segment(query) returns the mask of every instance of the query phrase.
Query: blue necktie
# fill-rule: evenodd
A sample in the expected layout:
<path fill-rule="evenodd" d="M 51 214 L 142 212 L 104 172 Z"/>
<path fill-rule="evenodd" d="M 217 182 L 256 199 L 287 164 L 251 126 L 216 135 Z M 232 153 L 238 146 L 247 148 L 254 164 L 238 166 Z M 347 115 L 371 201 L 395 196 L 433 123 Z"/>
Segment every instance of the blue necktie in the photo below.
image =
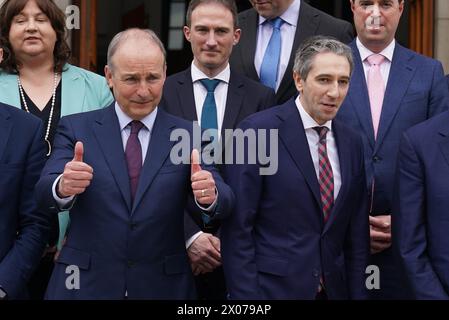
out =
<path fill-rule="evenodd" d="M 278 68 L 280 59 L 281 45 L 281 33 L 280 29 L 284 21 L 279 17 L 268 21 L 272 26 L 273 30 L 272 35 L 269 42 L 264 55 L 260 70 L 260 77 L 261 83 L 276 90 L 276 82 L 278 75 Z"/>
<path fill-rule="evenodd" d="M 203 105 L 201 119 L 201 127 L 203 130 L 210 129 L 218 129 L 217 116 L 217 111 L 215 99 L 214 94 L 216 88 L 220 81 L 221 80 L 214 79 L 212 80 L 208 79 L 199 80 L 207 90 L 207 95 Z"/>

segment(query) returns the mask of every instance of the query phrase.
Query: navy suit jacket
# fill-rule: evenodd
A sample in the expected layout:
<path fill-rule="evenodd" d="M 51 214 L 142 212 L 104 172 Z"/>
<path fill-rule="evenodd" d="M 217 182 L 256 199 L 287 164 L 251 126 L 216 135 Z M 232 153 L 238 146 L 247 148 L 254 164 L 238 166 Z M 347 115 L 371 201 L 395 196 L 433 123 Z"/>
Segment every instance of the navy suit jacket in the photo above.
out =
<path fill-rule="evenodd" d="M 152 131 L 147 153 L 140 177 L 135 199 L 132 205 L 126 162 L 118 121 L 113 104 L 109 108 L 62 118 L 55 140 L 55 149 L 45 168 L 36 188 L 38 198 L 43 208 L 56 207 L 52 194 L 52 184 L 63 171 L 65 164 L 73 158 L 73 149 L 76 141 L 84 142 L 84 161 L 94 168 L 94 177 L 90 186 L 76 198 L 74 205 L 70 211 L 71 219 L 66 242 L 56 263 L 47 291 L 47 299 L 123 299 L 126 291 L 129 299 L 185 299 L 196 298 L 193 278 L 184 243 L 183 214 L 186 204 L 194 205 L 190 180 L 190 163 L 174 165 L 170 159 L 170 152 L 177 141 L 170 141 L 171 131 L 177 129 L 186 129 L 192 138 L 192 123 L 174 117 L 159 109 Z M 229 187 L 223 183 L 220 177 L 213 171 L 220 198 L 215 213 L 216 218 L 223 217 L 232 210 L 233 194 Z M 80 290 L 68 290 L 65 285 L 67 277 L 66 268 L 71 265 L 77 266 L 80 271 Z"/>
<path fill-rule="evenodd" d="M 355 40 L 350 45 L 353 51 L 355 66 L 347 96 L 337 115 L 337 119 L 341 120 L 361 134 L 364 147 L 365 165 L 368 192 L 373 199 L 371 215 L 392 214 L 392 207 L 393 189 L 400 138 L 405 130 L 448 109 L 449 93 L 444 77 L 442 65 L 439 61 L 425 57 L 403 47 L 396 43 L 382 109 L 377 138 L 375 140 L 366 79 L 361 59 Z M 379 254 L 373 255 L 371 263 L 381 266 L 381 290 L 372 290 L 373 298 L 378 297 L 384 299 L 394 298 L 398 299 L 409 298 L 408 292 L 405 288 L 401 273 L 391 249 L 387 249 Z M 374 178 L 374 194 L 370 194 Z"/>
<path fill-rule="evenodd" d="M 345 43 L 351 42 L 354 37 L 353 27 L 350 23 L 333 17 L 311 6 L 304 1 L 301 1 L 299 16 L 293 46 L 288 65 L 276 95 L 276 104 L 281 104 L 297 94 L 297 92 L 292 75 L 294 60 L 297 48 L 309 37 L 317 35 L 323 35 L 332 36 Z M 259 17 L 256 10 L 252 8 L 242 12 L 238 15 L 239 26 L 242 30 L 242 34 L 239 42 L 234 48 L 230 58 L 230 62 L 232 70 L 242 74 L 256 81 L 260 80 L 254 65 L 254 59 L 256 51 L 258 26 Z"/>
<path fill-rule="evenodd" d="M 446 78 L 448 87 L 449 89 L 449 75 L 446 75 Z"/>
<path fill-rule="evenodd" d="M 257 82 L 231 71 L 230 77 L 226 105 L 222 127 L 221 137 L 224 137 L 224 129 L 235 129 L 238 123 L 250 115 L 275 105 L 274 91 L 270 88 L 264 86 Z M 170 113 L 174 115 L 190 121 L 198 121 L 191 75 L 191 67 L 181 72 L 173 75 L 167 78 L 164 87 L 163 97 L 160 106 Z M 186 239 L 190 238 L 194 234 L 198 232 L 200 225 L 206 231 L 215 233 L 217 229 L 217 225 L 213 224 L 206 226 L 201 221 L 198 216 L 193 215 L 195 223 L 193 223 L 191 215 L 186 215 L 185 227 Z"/>
<path fill-rule="evenodd" d="M 260 164 L 240 164 L 225 166 L 228 182 L 236 196 L 236 209 L 233 215 L 223 222 L 221 233 L 223 266 L 231 299 L 315 299 L 320 281 L 320 275 L 324 274 L 326 291 L 330 299 L 361 299 L 366 296 L 364 275 L 369 253 L 369 239 L 367 197 L 364 187 L 363 150 L 359 136 L 338 121 L 332 122 L 337 144 L 342 178 L 342 186 L 328 221 L 324 223 L 318 182 L 310 153 L 307 139 L 297 107 L 293 99 L 284 104 L 250 116 L 238 126 L 242 129 L 278 129 L 278 171 L 273 175 L 263 176 L 259 174 Z M 269 145 L 271 141 L 262 141 Z"/>
<path fill-rule="evenodd" d="M 415 299 L 449 299 L 449 200 L 449 111 L 442 114 L 412 128 L 405 133 L 402 139 L 399 153 L 395 209 L 392 218 L 393 233 L 395 248 L 400 257 Z"/>
<path fill-rule="evenodd" d="M 26 298 L 25 286 L 34 269 L 38 265 L 47 240 L 50 224 L 50 218 L 43 212 L 39 212 L 33 194 L 34 187 L 40 175 L 45 159 L 42 125 L 39 119 L 27 114 L 21 110 L 0 103 L 0 285 L 7 293 L 9 298 Z"/>

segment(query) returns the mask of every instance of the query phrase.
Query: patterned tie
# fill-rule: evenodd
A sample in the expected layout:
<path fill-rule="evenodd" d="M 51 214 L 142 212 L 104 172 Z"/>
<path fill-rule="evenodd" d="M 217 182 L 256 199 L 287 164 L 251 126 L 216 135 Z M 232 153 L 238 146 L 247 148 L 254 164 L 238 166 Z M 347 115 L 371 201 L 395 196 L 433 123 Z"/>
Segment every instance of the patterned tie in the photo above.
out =
<path fill-rule="evenodd" d="M 370 65 L 368 73 L 368 78 L 367 82 L 371 109 L 372 120 L 374 131 L 374 135 L 376 139 L 377 135 L 380 120 L 385 91 L 385 85 L 381 73 L 380 68 L 381 64 L 385 61 L 385 57 L 379 54 L 373 54 L 366 59 Z"/>
<path fill-rule="evenodd" d="M 326 127 L 314 127 L 313 129 L 318 133 L 319 139 L 318 153 L 319 155 L 319 182 L 324 221 L 327 222 L 334 203 L 334 181 L 332 168 L 327 154 L 326 137 L 327 133 L 329 129 Z"/>
<path fill-rule="evenodd" d="M 281 47 L 281 32 L 280 28 L 284 22 L 281 18 L 277 17 L 277 18 L 267 21 L 272 25 L 273 31 L 264 55 L 260 70 L 260 77 L 261 83 L 267 86 L 276 90 L 276 83 L 278 75 L 278 68 L 280 59 Z"/>
<path fill-rule="evenodd" d="M 142 166 L 142 151 L 140 142 L 138 136 L 139 131 L 144 127 L 143 123 L 139 121 L 134 121 L 130 122 L 131 132 L 126 145 L 125 151 L 125 155 L 128 169 L 128 173 L 130 181 L 131 193 L 131 198 L 133 202 L 134 200 L 139 180 L 139 178 Z"/>

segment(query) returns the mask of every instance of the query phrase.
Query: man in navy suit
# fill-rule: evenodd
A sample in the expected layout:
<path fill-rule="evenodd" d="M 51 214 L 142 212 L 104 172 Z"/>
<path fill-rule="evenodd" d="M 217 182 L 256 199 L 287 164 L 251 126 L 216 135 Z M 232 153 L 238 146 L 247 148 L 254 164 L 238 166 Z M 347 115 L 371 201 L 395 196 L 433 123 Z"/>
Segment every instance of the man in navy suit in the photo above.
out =
<path fill-rule="evenodd" d="M 225 166 L 227 180 L 236 195 L 236 209 L 232 216 L 222 222 L 222 249 L 223 263 L 230 299 L 363 299 L 366 293 L 364 276 L 369 253 L 369 235 L 367 201 L 362 143 L 358 135 L 339 121 L 333 120 L 347 92 L 353 64 L 350 48 L 336 40 L 319 37 L 314 37 L 307 41 L 298 49 L 294 67 L 294 79 L 300 95 L 297 99 L 255 114 L 242 121 L 238 127 L 246 132 L 256 130 L 255 135 L 268 137 L 273 133 L 278 133 L 279 139 L 264 138 L 248 145 L 269 145 L 266 149 L 275 150 L 269 157 L 277 157 L 277 172 L 271 175 L 261 175 L 260 171 L 263 167 L 260 162 Z M 249 156 L 247 147 L 243 159 Z"/>
<path fill-rule="evenodd" d="M 401 299 L 410 297 L 406 285 L 391 249 L 391 222 L 393 187 L 400 137 L 406 129 L 427 119 L 447 109 L 448 92 L 441 63 L 435 60 L 422 56 L 399 45 L 395 40 L 395 33 L 404 8 L 404 0 L 373 0 L 369 1 L 351 0 L 351 5 L 358 37 L 351 45 L 354 54 L 355 68 L 348 94 L 337 117 L 360 133 L 364 144 L 365 164 L 367 185 L 370 195 L 370 215 L 372 264 L 378 266 L 380 271 L 380 289 L 375 289 L 370 292 L 373 299 Z"/>
<path fill-rule="evenodd" d="M 345 43 L 349 43 L 354 37 L 353 28 L 351 24 L 345 21 L 338 19 L 312 7 L 307 2 L 299 0 L 249 0 L 254 7 L 239 14 L 239 26 L 242 30 L 241 40 L 232 53 L 230 62 L 232 70 L 242 74 L 256 81 L 267 83 L 264 78 L 262 68 L 270 42 L 273 37 L 273 21 L 280 18 L 282 22 L 279 29 L 280 35 L 280 44 L 274 47 L 274 53 L 279 47 L 278 67 L 270 73 L 276 74 L 275 84 L 271 87 L 276 90 L 276 104 L 282 104 L 298 93 L 292 77 L 292 71 L 296 49 L 308 38 L 315 35 L 321 35 L 332 36 Z"/>
<path fill-rule="evenodd" d="M 157 107 L 161 99 L 166 70 L 165 53 L 162 43 L 151 30 L 130 29 L 115 36 L 108 49 L 108 64 L 105 69 L 106 77 L 117 101 L 106 109 L 67 117 L 61 120 L 55 142 L 55 150 L 47 163 L 37 187 L 37 195 L 44 207 L 71 208 L 71 221 L 66 241 L 57 260 L 46 294 L 48 299 L 188 299 L 196 297 L 192 273 L 184 243 L 183 217 L 185 205 L 198 209 L 206 218 L 218 218 L 226 216 L 232 208 L 233 194 L 216 172 L 203 170 L 197 162 L 198 155 L 192 154 L 192 164 L 188 161 L 177 164 L 172 153 L 176 141 L 174 131 L 187 133 L 192 138 L 192 123 L 170 115 Z M 191 150 L 191 142 L 181 141 L 184 149 Z M 181 155 L 184 159 L 190 156 L 188 152 Z"/>
<path fill-rule="evenodd" d="M 398 253 L 412 290 L 412 298 L 417 299 L 449 299 L 449 249 L 448 242 L 449 214 L 448 210 L 449 204 L 449 185 L 448 181 L 449 171 L 449 113 L 445 112 L 406 131 L 401 141 L 399 154 L 395 204 L 392 218 L 394 250 Z"/>
<path fill-rule="evenodd" d="M 0 299 L 23 299 L 27 297 L 25 286 L 34 269 L 38 265 L 45 246 L 50 226 L 50 218 L 43 212 L 39 212 L 34 199 L 33 190 L 45 161 L 43 131 L 41 122 L 36 118 L 12 107 L 0 103 L 0 253 Z"/>
<path fill-rule="evenodd" d="M 197 121 L 204 127 L 202 122 L 203 106 L 206 100 L 207 90 L 202 83 L 203 79 L 220 80 L 214 92 L 217 127 L 223 138 L 225 129 L 234 129 L 240 121 L 252 114 L 275 104 L 274 91 L 250 79 L 230 71 L 229 59 L 233 46 L 238 43 L 241 31 L 237 27 L 237 11 L 235 3 L 227 0 L 192 0 L 189 5 L 184 31 L 186 38 L 191 44 L 194 57 L 191 67 L 177 74 L 168 77 L 164 86 L 164 91 L 161 106 L 170 113 L 191 121 Z M 218 233 L 219 229 L 219 223 L 204 225 L 198 218 L 199 226 L 188 213 L 186 214 L 185 229 L 188 252 L 196 278 L 199 297 L 203 299 L 226 299 L 225 283 L 221 266 L 220 241 Z"/>

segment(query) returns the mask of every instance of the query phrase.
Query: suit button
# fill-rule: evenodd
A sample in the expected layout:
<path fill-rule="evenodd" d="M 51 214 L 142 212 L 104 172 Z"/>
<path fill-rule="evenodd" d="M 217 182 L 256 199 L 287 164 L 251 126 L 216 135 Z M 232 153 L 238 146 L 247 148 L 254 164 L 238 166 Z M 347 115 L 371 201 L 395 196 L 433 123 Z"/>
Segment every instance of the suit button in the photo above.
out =
<path fill-rule="evenodd" d="M 313 276 L 317 278 L 318 276 L 319 278 L 320 274 L 319 270 L 315 269 L 313 271 Z"/>
<path fill-rule="evenodd" d="M 383 159 L 378 156 L 375 156 L 371 159 L 375 162 L 379 162 Z"/>
<path fill-rule="evenodd" d="M 127 263 L 128 268 L 132 268 L 135 264 L 134 261 L 130 260 L 128 260 Z"/>
<path fill-rule="evenodd" d="M 131 230 L 135 230 L 137 227 L 137 223 L 130 223 L 129 225 Z"/>

